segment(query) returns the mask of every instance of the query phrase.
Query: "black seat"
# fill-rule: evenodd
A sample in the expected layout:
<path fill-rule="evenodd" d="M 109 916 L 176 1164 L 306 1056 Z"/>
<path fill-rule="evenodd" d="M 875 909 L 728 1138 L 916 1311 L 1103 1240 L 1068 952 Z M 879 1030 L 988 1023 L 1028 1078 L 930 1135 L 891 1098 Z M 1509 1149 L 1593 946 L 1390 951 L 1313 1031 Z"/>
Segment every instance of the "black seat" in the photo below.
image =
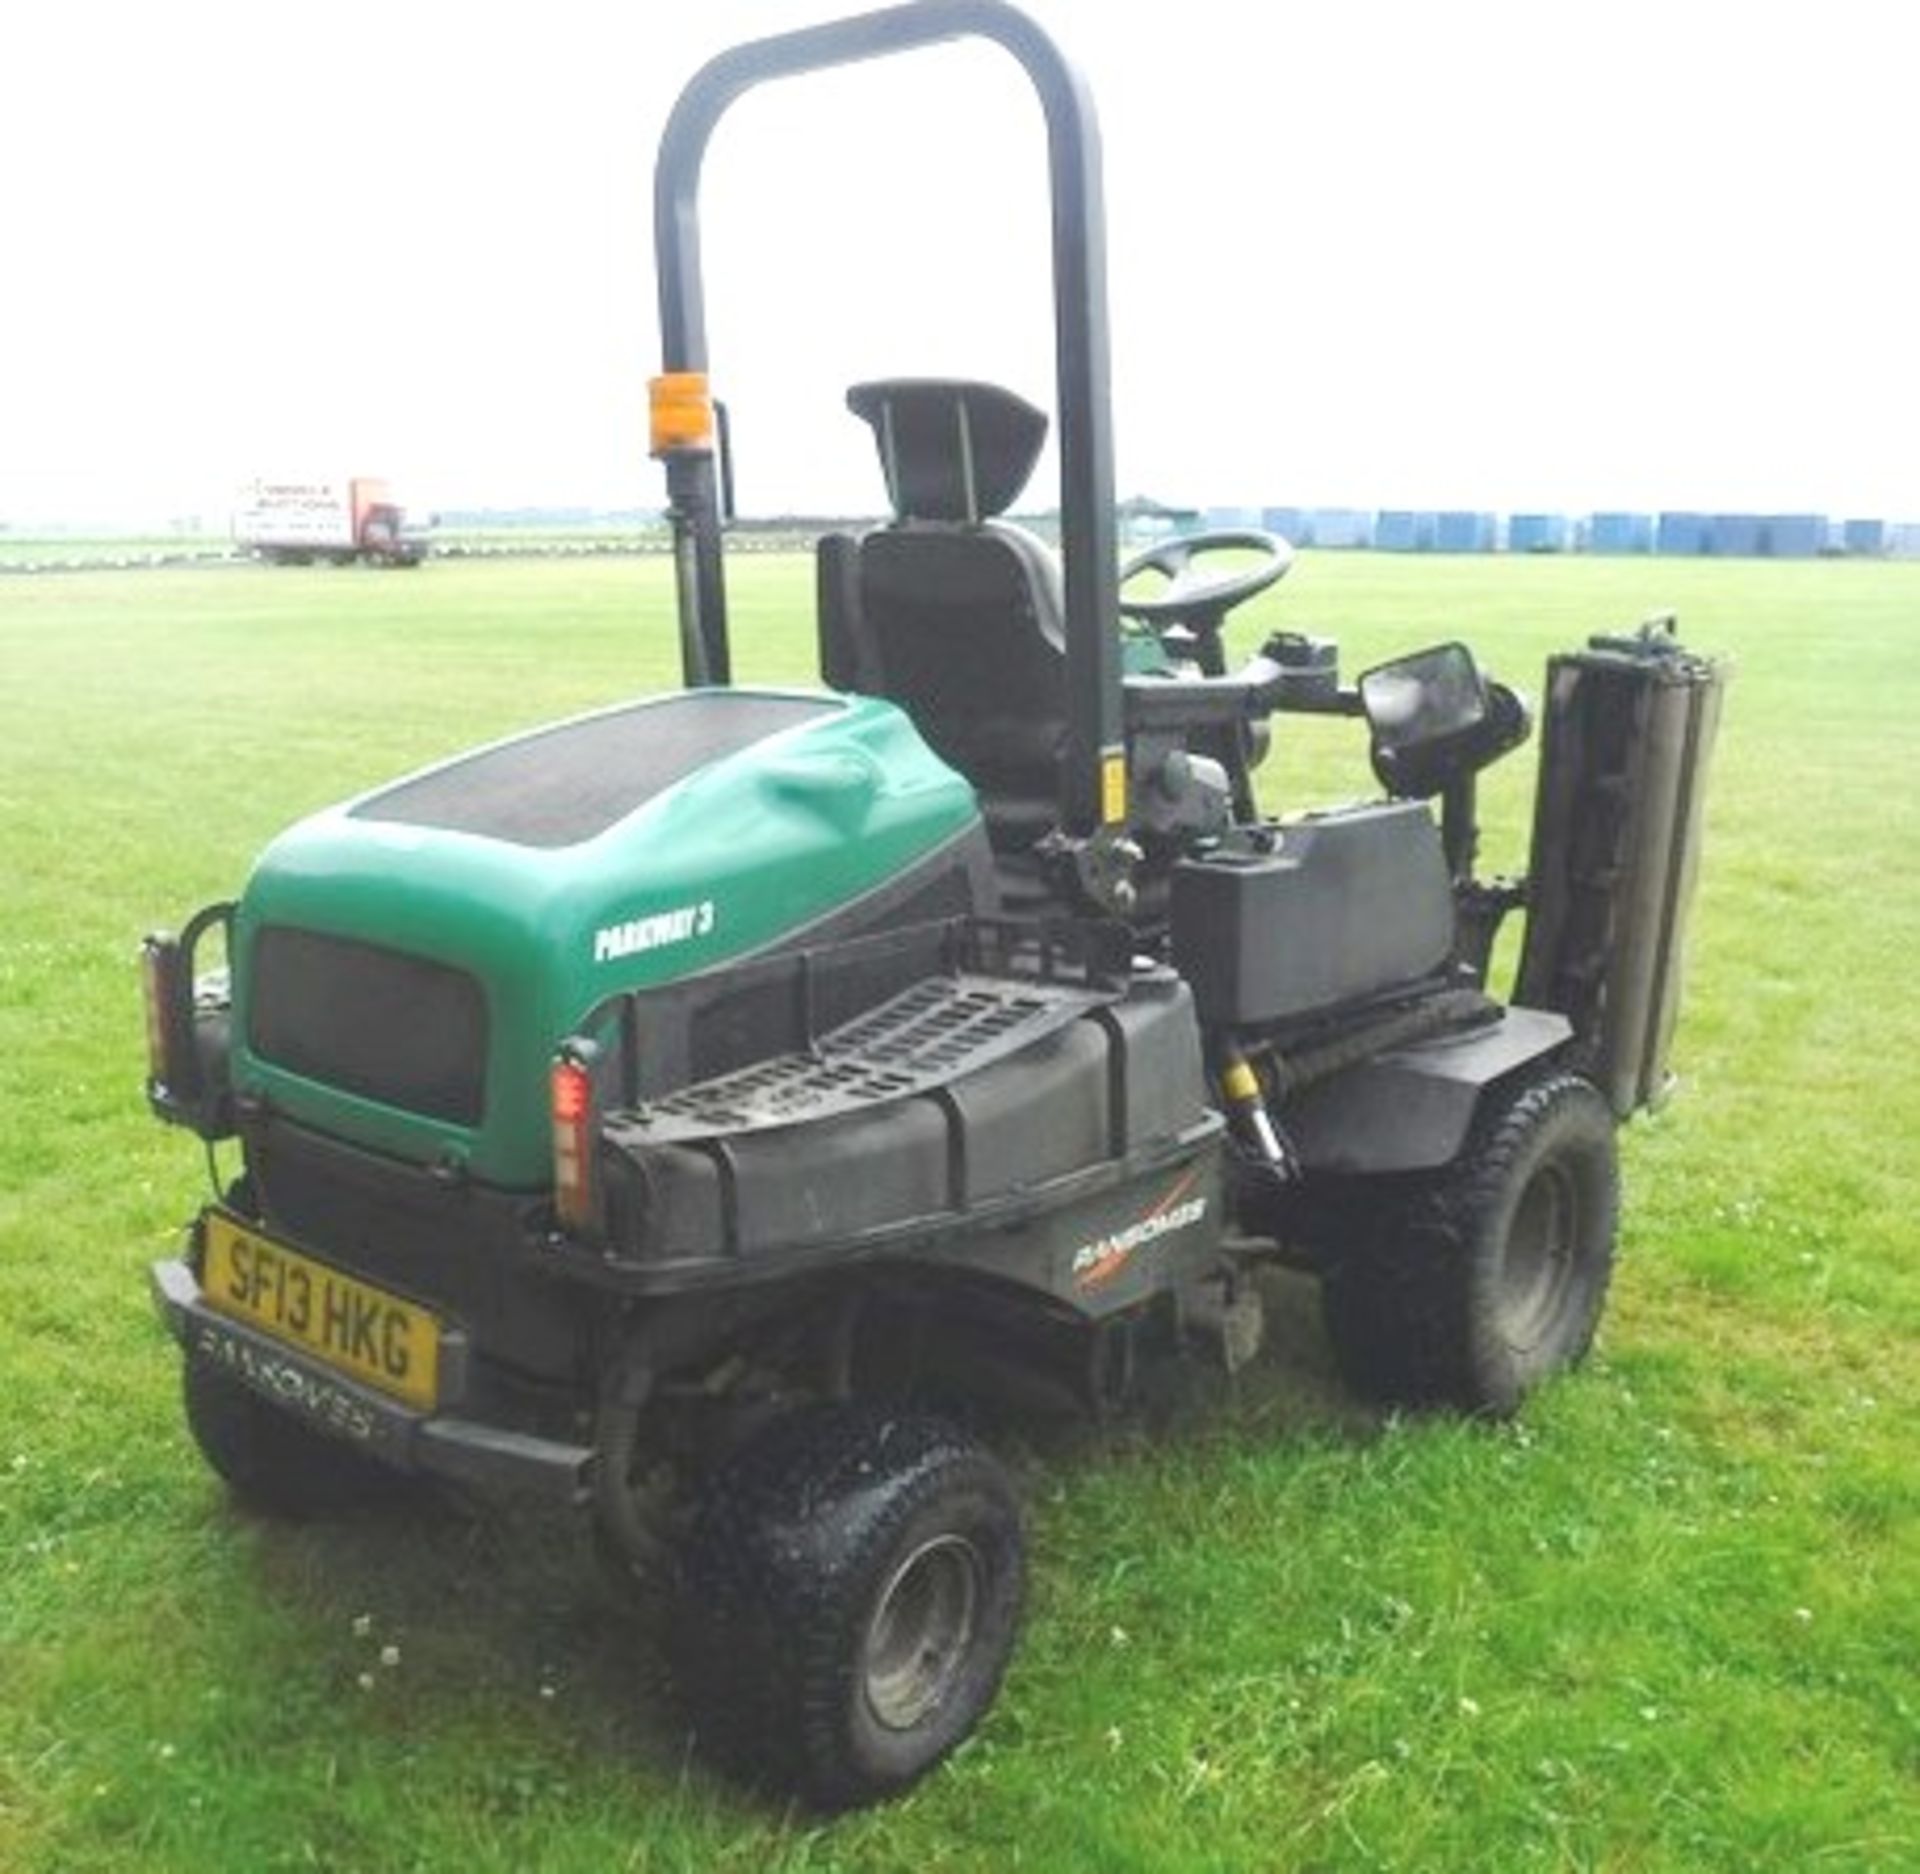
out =
<path fill-rule="evenodd" d="M 996 850 L 1020 851 L 1053 825 L 1066 723 L 1064 618 L 1060 569 L 1051 551 L 1031 534 L 998 518 L 1022 491 L 1045 441 L 1047 417 L 1013 393 L 989 384 L 956 380 L 892 380 L 858 385 L 848 392 L 848 406 L 874 430 L 894 518 L 858 539 L 832 535 L 820 543 L 822 676 L 835 685 L 899 702 L 932 747 L 974 785 Z"/>

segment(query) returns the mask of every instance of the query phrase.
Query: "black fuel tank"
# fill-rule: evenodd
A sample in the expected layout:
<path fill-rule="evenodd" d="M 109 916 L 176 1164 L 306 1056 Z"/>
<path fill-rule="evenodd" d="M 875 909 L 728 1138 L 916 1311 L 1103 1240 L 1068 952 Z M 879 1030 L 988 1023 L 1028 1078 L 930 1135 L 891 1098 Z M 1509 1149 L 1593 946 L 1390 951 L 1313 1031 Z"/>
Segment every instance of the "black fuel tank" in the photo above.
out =
<path fill-rule="evenodd" d="M 1422 802 L 1397 801 L 1340 808 L 1246 834 L 1174 868 L 1170 911 L 1175 963 L 1191 986 L 1203 1022 L 1257 1025 L 1297 1017 L 1421 981 L 1443 966 L 1453 950 L 1453 900 L 1438 828 Z"/>

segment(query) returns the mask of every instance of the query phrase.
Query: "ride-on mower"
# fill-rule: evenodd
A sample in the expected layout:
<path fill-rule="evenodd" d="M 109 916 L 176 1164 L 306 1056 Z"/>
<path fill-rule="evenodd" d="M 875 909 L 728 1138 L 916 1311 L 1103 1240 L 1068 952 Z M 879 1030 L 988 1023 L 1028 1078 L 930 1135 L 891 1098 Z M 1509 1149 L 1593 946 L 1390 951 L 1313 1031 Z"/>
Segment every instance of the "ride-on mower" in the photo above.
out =
<path fill-rule="evenodd" d="M 1285 632 L 1229 670 L 1222 621 L 1289 566 L 1277 537 L 1200 535 L 1116 565 L 1098 142 L 1087 92 L 1050 40 L 1000 0 L 927 0 L 726 51 L 691 79 L 666 128 L 655 185 L 663 370 L 653 387 L 653 443 L 670 487 L 685 685 L 472 752 L 305 820 L 268 847 L 239 895 L 144 946 L 154 1111 L 241 1156 L 153 1283 L 183 1350 L 187 1422 L 211 1465 L 249 1505 L 313 1515 L 425 1475 L 536 1493 L 585 1515 L 613 1562 L 672 1584 L 677 1666 L 702 1746 L 825 1807 L 866 1801 L 911 1783 L 971 1731 L 995 1696 L 1022 1611 L 1022 1525 L 1013 1484 L 980 1435 L 1007 1413 L 1123 1403 L 1143 1357 L 1190 1346 L 1241 1361 L 1258 1341 L 1261 1262 L 1303 1259 L 1322 1276 L 1328 1337 L 1352 1382 L 1381 1399 L 1499 1415 L 1589 1347 L 1607 1293 L 1616 1228 L 1616 1126 L 1662 1092 L 1720 675 L 1657 626 L 1549 662 L 1530 866 L 1523 882 L 1476 878 L 1475 776 L 1528 733 L 1526 707 L 1450 642 L 1341 680 L 1333 643 Z M 1038 90 L 1051 152 L 1062 556 L 1002 519 L 1034 468 L 1047 418 L 1006 389 L 943 378 L 862 383 L 847 400 L 875 437 L 891 520 L 818 543 L 818 689 L 732 684 L 722 554 L 726 468 L 707 379 L 696 189 L 707 139 L 735 97 L 760 82 L 971 34 L 1002 46 Z M 1275 819 L 1259 811 L 1251 777 L 1271 734 L 1302 713 L 1363 723 L 1382 797 Z M 1523 906 L 1527 929 L 1511 1003 L 1487 991 L 1495 932 Z"/>

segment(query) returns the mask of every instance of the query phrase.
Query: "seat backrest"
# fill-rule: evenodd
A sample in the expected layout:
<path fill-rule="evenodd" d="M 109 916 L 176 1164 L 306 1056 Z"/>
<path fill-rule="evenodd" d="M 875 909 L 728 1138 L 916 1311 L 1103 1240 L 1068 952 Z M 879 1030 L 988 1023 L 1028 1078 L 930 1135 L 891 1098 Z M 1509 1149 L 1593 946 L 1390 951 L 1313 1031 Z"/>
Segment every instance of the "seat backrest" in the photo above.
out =
<path fill-rule="evenodd" d="M 1049 582 L 1043 547 L 1017 530 L 991 524 L 971 533 L 910 529 L 877 531 L 861 541 L 859 601 L 877 653 L 883 694 L 902 705 L 941 756 L 967 776 L 985 796 L 1037 796 L 1050 804 L 1058 791 L 1057 762 L 1066 726 L 1065 669 L 1056 573 Z"/>
<path fill-rule="evenodd" d="M 1049 549 L 1027 532 L 996 518 L 1020 494 L 1045 439 L 1046 418 L 1023 400 L 994 386 L 949 380 L 896 380 L 855 386 L 847 401 L 873 427 L 895 517 L 853 545 L 823 543 L 821 591 L 824 674 L 899 703 L 937 752 L 976 785 L 998 844 L 1016 843 L 1050 826 L 1066 723 L 1064 620 L 1059 566 Z"/>

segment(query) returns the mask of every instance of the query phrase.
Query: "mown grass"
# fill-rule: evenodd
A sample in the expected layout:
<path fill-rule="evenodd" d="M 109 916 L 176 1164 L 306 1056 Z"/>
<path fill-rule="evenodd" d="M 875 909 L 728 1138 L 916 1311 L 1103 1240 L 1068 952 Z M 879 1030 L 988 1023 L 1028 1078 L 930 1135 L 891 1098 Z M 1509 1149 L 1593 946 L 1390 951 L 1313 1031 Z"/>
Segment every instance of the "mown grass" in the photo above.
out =
<path fill-rule="evenodd" d="M 827 1824 L 743 1796 L 688 1760 L 646 1623 L 609 1605 L 567 1529 L 454 1512 L 294 1531 L 236 1517 L 184 1443 L 174 1357 L 147 1309 L 143 1277 L 203 1188 L 195 1149 L 144 1116 L 133 952 L 139 933 L 235 887 L 262 841 L 300 812 L 475 739 L 673 680 L 667 565 L 658 560 L 443 565 L 401 578 L 245 568 L 10 581 L 0 595 L 0 1361 L 10 1413 L 0 1440 L 0 1869 L 1898 1868 L 1920 1864 L 1920 1475 L 1915 1466 L 1920 1015 L 1903 969 L 1920 951 L 1920 849 L 1908 815 L 1920 690 L 1920 567 L 1312 557 L 1237 632 L 1288 622 L 1341 635 L 1348 667 L 1456 632 L 1524 685 L 1549 649 L 1673 604 L 1694 640 L 1738 659 L 1713 794 L 1675 1102 L 1625 1138 L 1629 1207 L 1616 1296 L 1596 1360 L 1506 1429 L 1369 1418 L 1330 1379 L 1306 1283 L 1277 1284 L 1274 1352 L 1153 1436 L 1138 1426 L 1022 1450 L 1037 1560 L 1028 1635 L 996 1714 L 945 1771 L 892 1808 Z M 805 567 L 756 559 L 738 572 L 735 622 L 750 674 L 798 677 L 809 663 Z M 1275 805 L 1367 786 L 1351 726 L 1284 733 L 1266 785 Z M 1489 857 L 1517 861 L 1532 771 L 1518 756 L 1488 786 Z"/>

